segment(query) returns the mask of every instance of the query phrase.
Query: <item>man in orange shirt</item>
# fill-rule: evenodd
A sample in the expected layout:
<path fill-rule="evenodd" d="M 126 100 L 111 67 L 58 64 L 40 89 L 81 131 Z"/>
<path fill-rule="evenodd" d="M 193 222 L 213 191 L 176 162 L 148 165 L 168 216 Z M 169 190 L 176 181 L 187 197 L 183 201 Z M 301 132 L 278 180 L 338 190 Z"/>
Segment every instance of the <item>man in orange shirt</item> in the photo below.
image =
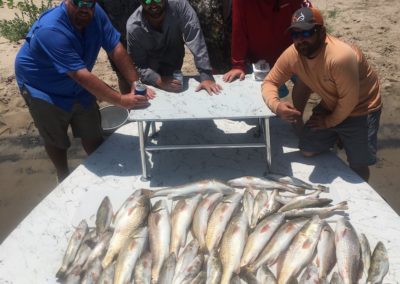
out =
<path fill-rule="evenodd" d="M 377 135 L 382 104 L 381 100 L 379 80 L 376 74 L 371 68 L 363 54 L 358 48 L 342 41 L 326 33 L 326 29 L 320 11 L 314 8 L 301 8 L 294 13 L 289 31 L 293 40 L 293 44 L 283 52 L 262 84 L 262 92 L 264 100 L 270 109 L 280 117 L 288 122 L 302 124 L 302 114 L 310 93 L 314 92 L 321 97 L 321 102 L 313 111 L 312 115 L 303 128 L 300 136 L 299 147 L 302 153 L 308 157 L 327 151 L 334 145 L 338 138 L 342 140 L 350 167 L 367 182 L 369 177 L 369 165 L 376 163 Z M 278 94 L 278 87 L 288 80 L 293 73 L 298 78 L 293 91 L 293 105 L 287 102 L 280 101 Z"/>

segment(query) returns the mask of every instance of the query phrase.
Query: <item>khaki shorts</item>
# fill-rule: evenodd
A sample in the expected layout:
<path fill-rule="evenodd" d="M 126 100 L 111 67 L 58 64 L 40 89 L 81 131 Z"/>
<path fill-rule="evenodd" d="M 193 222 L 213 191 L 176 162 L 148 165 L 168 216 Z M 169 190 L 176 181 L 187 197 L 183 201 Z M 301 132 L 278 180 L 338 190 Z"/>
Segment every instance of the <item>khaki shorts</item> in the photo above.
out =
<path fill-rule="evenodd" d="M 79 103 L 75 104 L 71 112 L 67 112 L 60 108 L 43 100 L 31 97 L 27 103 L 30 112 L 36 126 L 45 143 L 61 149 L 67 149 L 71 146 L 68 134 L 68 127 L 71 126 L 72 132 L 74 137 L 84 140 L 95 140 L 102 139 L 103 135 L 102 131 L 100 114 L 98 105 L 94 102 L 88 109 L 83 108 Z"/>

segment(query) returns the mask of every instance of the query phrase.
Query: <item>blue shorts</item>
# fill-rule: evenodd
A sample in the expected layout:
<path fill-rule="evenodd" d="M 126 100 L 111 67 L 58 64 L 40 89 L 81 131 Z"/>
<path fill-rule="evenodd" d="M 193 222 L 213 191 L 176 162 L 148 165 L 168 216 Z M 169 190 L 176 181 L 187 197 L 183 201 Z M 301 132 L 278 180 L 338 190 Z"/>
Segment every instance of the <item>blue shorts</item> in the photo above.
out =
<path fill-rule="evenodd" d="M 331 149 L 340 137 L 346 152 L 348 162 L 352 166 L 368 166 L 376 163 L 377 141 L 377 133 L 378 133 L 381 110 L 377 110 L 367 115 L 349 117 L 339 124 L 332 128 L 320 130 L 313 130 L 306 126 L 303 129 L 303 131 L 300 137 L 299 148 L 301 151 L 319 153 L 327 151 Z M 312 112 L 320 111 L 322 107 L 318 106 Z"/>

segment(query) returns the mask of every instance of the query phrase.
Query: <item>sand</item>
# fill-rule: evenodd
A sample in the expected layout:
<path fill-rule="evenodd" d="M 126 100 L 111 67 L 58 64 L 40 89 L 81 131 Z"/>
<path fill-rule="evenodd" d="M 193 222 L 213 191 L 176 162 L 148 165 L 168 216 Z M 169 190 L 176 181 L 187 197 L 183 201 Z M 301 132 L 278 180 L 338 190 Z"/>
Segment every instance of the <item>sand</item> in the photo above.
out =
<path fill-rule="evenodd" d="M 345 1 L 331 0 L 313 0 L 314 5 L 323 11 L 328 28 L 331 33 L 347 41 L 357 44 L 363 51 L 381 78 L 384 106 L 379 134 L 379 144 L 378 163 L 371 168 L 371 176 L 370 183 L 373 188 L 384 197 L 396 212 L 400 213 L 400 197 L 397 193 L 400 177 L 398 173 L 400 168 L 400 152 L 399 148 L 400 134 L 400 126 L 397 119 L 400 108 L 400 32 L 399 23 L 400 5 L 398 0 L 383 0 L 379 1 L 365 0 L 349 0 Z M 55 172 L 44 151 L 41 140 L 17 88 L 14 73 L 14 62 L 15 56 L 22 43 L 11 43 L 0 37 L 0 176 L 1 183 L 0 190 L 0 243 L 33 208 L 57 185 Z M 111 86 L 117 88 L 116 76 L 111 69 L 103 51 L 99 57 L 93 72 Z M 68 151 L 71 170 L 86 158 L 78 140 L 72 140 L 72 148 Z M 16 11 L 2 7 L 0 11 L 0 19 L 11 19 Z M 192 60 L 189 55 L 185 60 L 184 73 L 193 72 Z M 342 151 L 339 155 L 344 158 Z"/>

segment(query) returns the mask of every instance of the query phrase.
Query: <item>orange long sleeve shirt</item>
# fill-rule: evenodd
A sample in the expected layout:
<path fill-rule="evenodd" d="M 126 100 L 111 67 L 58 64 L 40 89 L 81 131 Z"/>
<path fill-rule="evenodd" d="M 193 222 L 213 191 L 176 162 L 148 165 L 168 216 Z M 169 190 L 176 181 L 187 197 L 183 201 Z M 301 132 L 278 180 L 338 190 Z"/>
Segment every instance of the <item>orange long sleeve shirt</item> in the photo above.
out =
<path fill-rule="evenodd" d="M 379 80 L 376 73 L 372 69 L 362 52 L 356 46 L 350 45 L 330 35 L 327 35 L 323 48 L 315 58 L 309 59 L 299 54 L 293 44 L 283 52 L 270 72 L 262 84 L 262 95 L 268 107 L 275 113 L 280 100 L 278 94 L 278 87 L 285 83 L 294 74 L 312 90 L 321 97 L 321 102 L 322 106 L 331 112 L 325 119 L 325 124 L 328 128 L 335 126 L 340 123 L 349 116 L 355 116 L 364 115 L 378 109 L 382 106 Z"/>

